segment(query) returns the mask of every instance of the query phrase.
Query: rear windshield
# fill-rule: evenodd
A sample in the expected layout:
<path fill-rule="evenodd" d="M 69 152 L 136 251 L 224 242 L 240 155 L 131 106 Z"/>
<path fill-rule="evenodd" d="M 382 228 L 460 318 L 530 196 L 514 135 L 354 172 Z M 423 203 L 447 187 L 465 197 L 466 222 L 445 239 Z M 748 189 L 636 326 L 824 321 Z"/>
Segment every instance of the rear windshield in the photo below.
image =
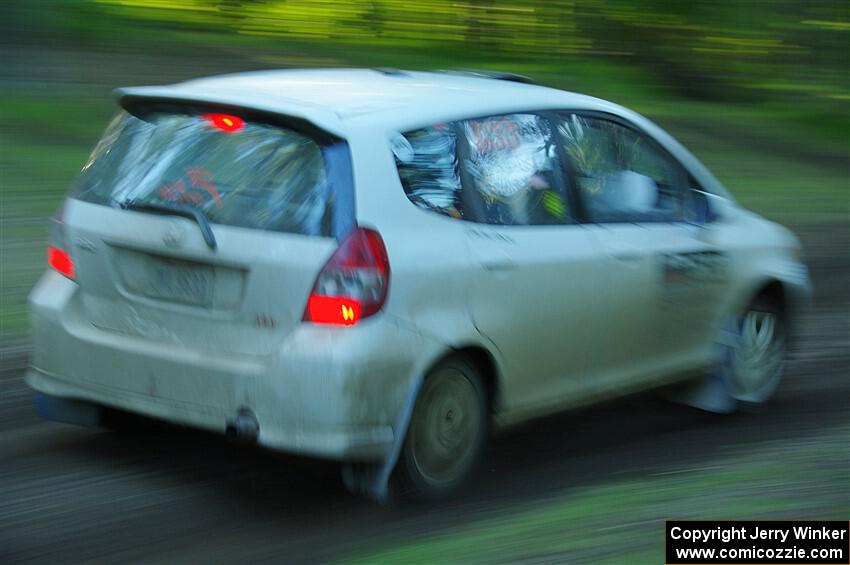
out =
<path fill-rule="evenodd" d="M 306 135 L 284 127 L 244 119 L 233 114 L 191 112 L 174 113 L 151 110 L 138 115 L 122 112 L 112 122 L 83 169 L 72 192 L 72 197 L 96 203 L 118 206 L 130 202 L 166 205 L 173 203 L 195 207 L 203 211 L 210 223 L 299 234 L 342 237 L 354 223 L 350 156 L 347 144 L 341 141 L 321 143 Z"/>

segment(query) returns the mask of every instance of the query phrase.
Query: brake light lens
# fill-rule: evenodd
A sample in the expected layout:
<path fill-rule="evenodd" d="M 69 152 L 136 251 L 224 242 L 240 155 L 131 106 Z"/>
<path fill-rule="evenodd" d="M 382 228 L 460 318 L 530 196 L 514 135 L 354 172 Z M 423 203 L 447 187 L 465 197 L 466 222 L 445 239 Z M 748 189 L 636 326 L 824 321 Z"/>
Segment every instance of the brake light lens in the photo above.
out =
<path fill-rule="evenodd" d="M 334 297 L 317 295 L 311 294 L 307 306 L 306 319 L 315 323 L 320 323 L 340 325 L 355 325 L 362 315 L 362 311 L 360 302 L 356 300 L 344 297 Z"/>
<path fill-rule="evenodd" d="M 47 260 L 49 267 L 70 279 L 75 280 L 76 276 L 76 269 L 70 254 L 66 249 L 68 248 L 65 230 L 64 213 L 66 202 L 63 203 L 51 219 L 48 228 Z"/>
<path fill-rule="evenodd" d="M 232 133 L 240 130 L 244 125 L 244 120 L 237 116 L 227 114 L 215 113 L 211 113 L 207 114 L 204 114 L 204 118 L 216 128 L 226 133 Z"/>
<path fill-rule="evenodd" d="M 48 246 L 47 251 L 49 266 L 61 274 L 71 279 L 74 279 L 76 274 L 74 264 L 70 254 L 63 250 L 53 246 Z"/>
<path fill-rule="evenodd" d="M 382 308 L 386 299 L 390 275 L 390 268 L 385 246 L 379 233 L 370 229 L 357 227 L 343 241 L 320 271 L 307 302 L 303 319 L 311 323 L 350 326 L 376 313 Z"/>

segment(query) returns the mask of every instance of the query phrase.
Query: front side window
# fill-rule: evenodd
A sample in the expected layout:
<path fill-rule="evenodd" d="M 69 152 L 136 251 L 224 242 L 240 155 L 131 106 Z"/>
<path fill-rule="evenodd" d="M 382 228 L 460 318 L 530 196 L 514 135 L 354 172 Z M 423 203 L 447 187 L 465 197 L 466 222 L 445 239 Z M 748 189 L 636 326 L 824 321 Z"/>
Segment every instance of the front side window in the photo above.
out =
<path fill-rule="evenodd" d="M 222 114 L 186 113 L 151 110 L 140 115 L 121 113 L 112 123 L 80 174 L 72 194 L 74 198 L 102 204 L 121 205 L 130 202 L 166 205 L 188 205 L 200 209 L 212 223 L 309 235 L 334 235 L 353 220 L 349 153 L 345 142 L 321 145 L 309 136 L 285 128 Z M 334 211 L 347 208 L 344 222 Z"/>
<path fill-rule="evenodd" d="M 684 196 L 688 187 L 688 175 L 680 164 L 650 139 L 634 130 L 615 122 L 599 118 L 572 114 L 561 117 L 559 128 L 565 151 L 589 220 L 596 222 L 669 221 L 680 220 L 683 216 Z"/>
<path fill-rule="evenodd" d="M 546 119 L 536 114 L 512 114 L 438 125 L 410 132 L 391 141 L 403 187 L 409 199 L 420 207 L 469 221 L 501 225 L 537 225 L 570 223 L 571 217 L 551 126 Z"/>

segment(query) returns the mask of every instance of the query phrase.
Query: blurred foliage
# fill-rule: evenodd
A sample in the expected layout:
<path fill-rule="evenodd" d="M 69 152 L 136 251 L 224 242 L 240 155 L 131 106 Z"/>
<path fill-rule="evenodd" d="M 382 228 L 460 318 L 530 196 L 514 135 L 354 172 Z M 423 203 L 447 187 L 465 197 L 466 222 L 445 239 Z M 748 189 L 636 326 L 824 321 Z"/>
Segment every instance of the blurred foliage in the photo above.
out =
<path fill-rule="evenodd" d="M 664 0 L 416 0 L 88 0 L 72 0 L 61 4 L 75 8 L 79 17 L 56 17 L 54 23 L 82 42 L 103 35 L 122 34 L 135 27 L 161 31 L 176 30 L 323 43 L 380 46 L 384 48 L 435 48 L 485 54 L 492 60 L 519 57 L 552 62 L 567 57 L 604 58 L 650 70 L 655 79 L 677 93 L 708 99 L 750 99 L 812 97 L 828 101 L 850 102 L 850 75 L 847 71 L 846 53 L 850 36 L 850 3 L 835 1 L 762 0 L 679 2 Z M 25 15 L 31 8 L 14 10 L 11 17 Z"/>

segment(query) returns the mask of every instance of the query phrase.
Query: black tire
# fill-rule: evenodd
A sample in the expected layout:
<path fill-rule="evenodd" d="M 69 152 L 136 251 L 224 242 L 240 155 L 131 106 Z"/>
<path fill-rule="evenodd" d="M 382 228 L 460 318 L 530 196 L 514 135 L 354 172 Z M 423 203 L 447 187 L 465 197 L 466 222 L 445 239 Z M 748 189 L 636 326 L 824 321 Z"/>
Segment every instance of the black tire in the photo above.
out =
<path fill-rule="evenodd" d="M 443 499 L 456 492 L 474 474 L 480 461 L 489 432 L 490 414 L 486 391 L 478 370 L 472 362 L 464 357 L 458 356 L 446 359 L 433 368 L 425 378 L 416 401 L 404 444 L 393 477 L 394 495 L 402 499 L 429 500 Z"/>

